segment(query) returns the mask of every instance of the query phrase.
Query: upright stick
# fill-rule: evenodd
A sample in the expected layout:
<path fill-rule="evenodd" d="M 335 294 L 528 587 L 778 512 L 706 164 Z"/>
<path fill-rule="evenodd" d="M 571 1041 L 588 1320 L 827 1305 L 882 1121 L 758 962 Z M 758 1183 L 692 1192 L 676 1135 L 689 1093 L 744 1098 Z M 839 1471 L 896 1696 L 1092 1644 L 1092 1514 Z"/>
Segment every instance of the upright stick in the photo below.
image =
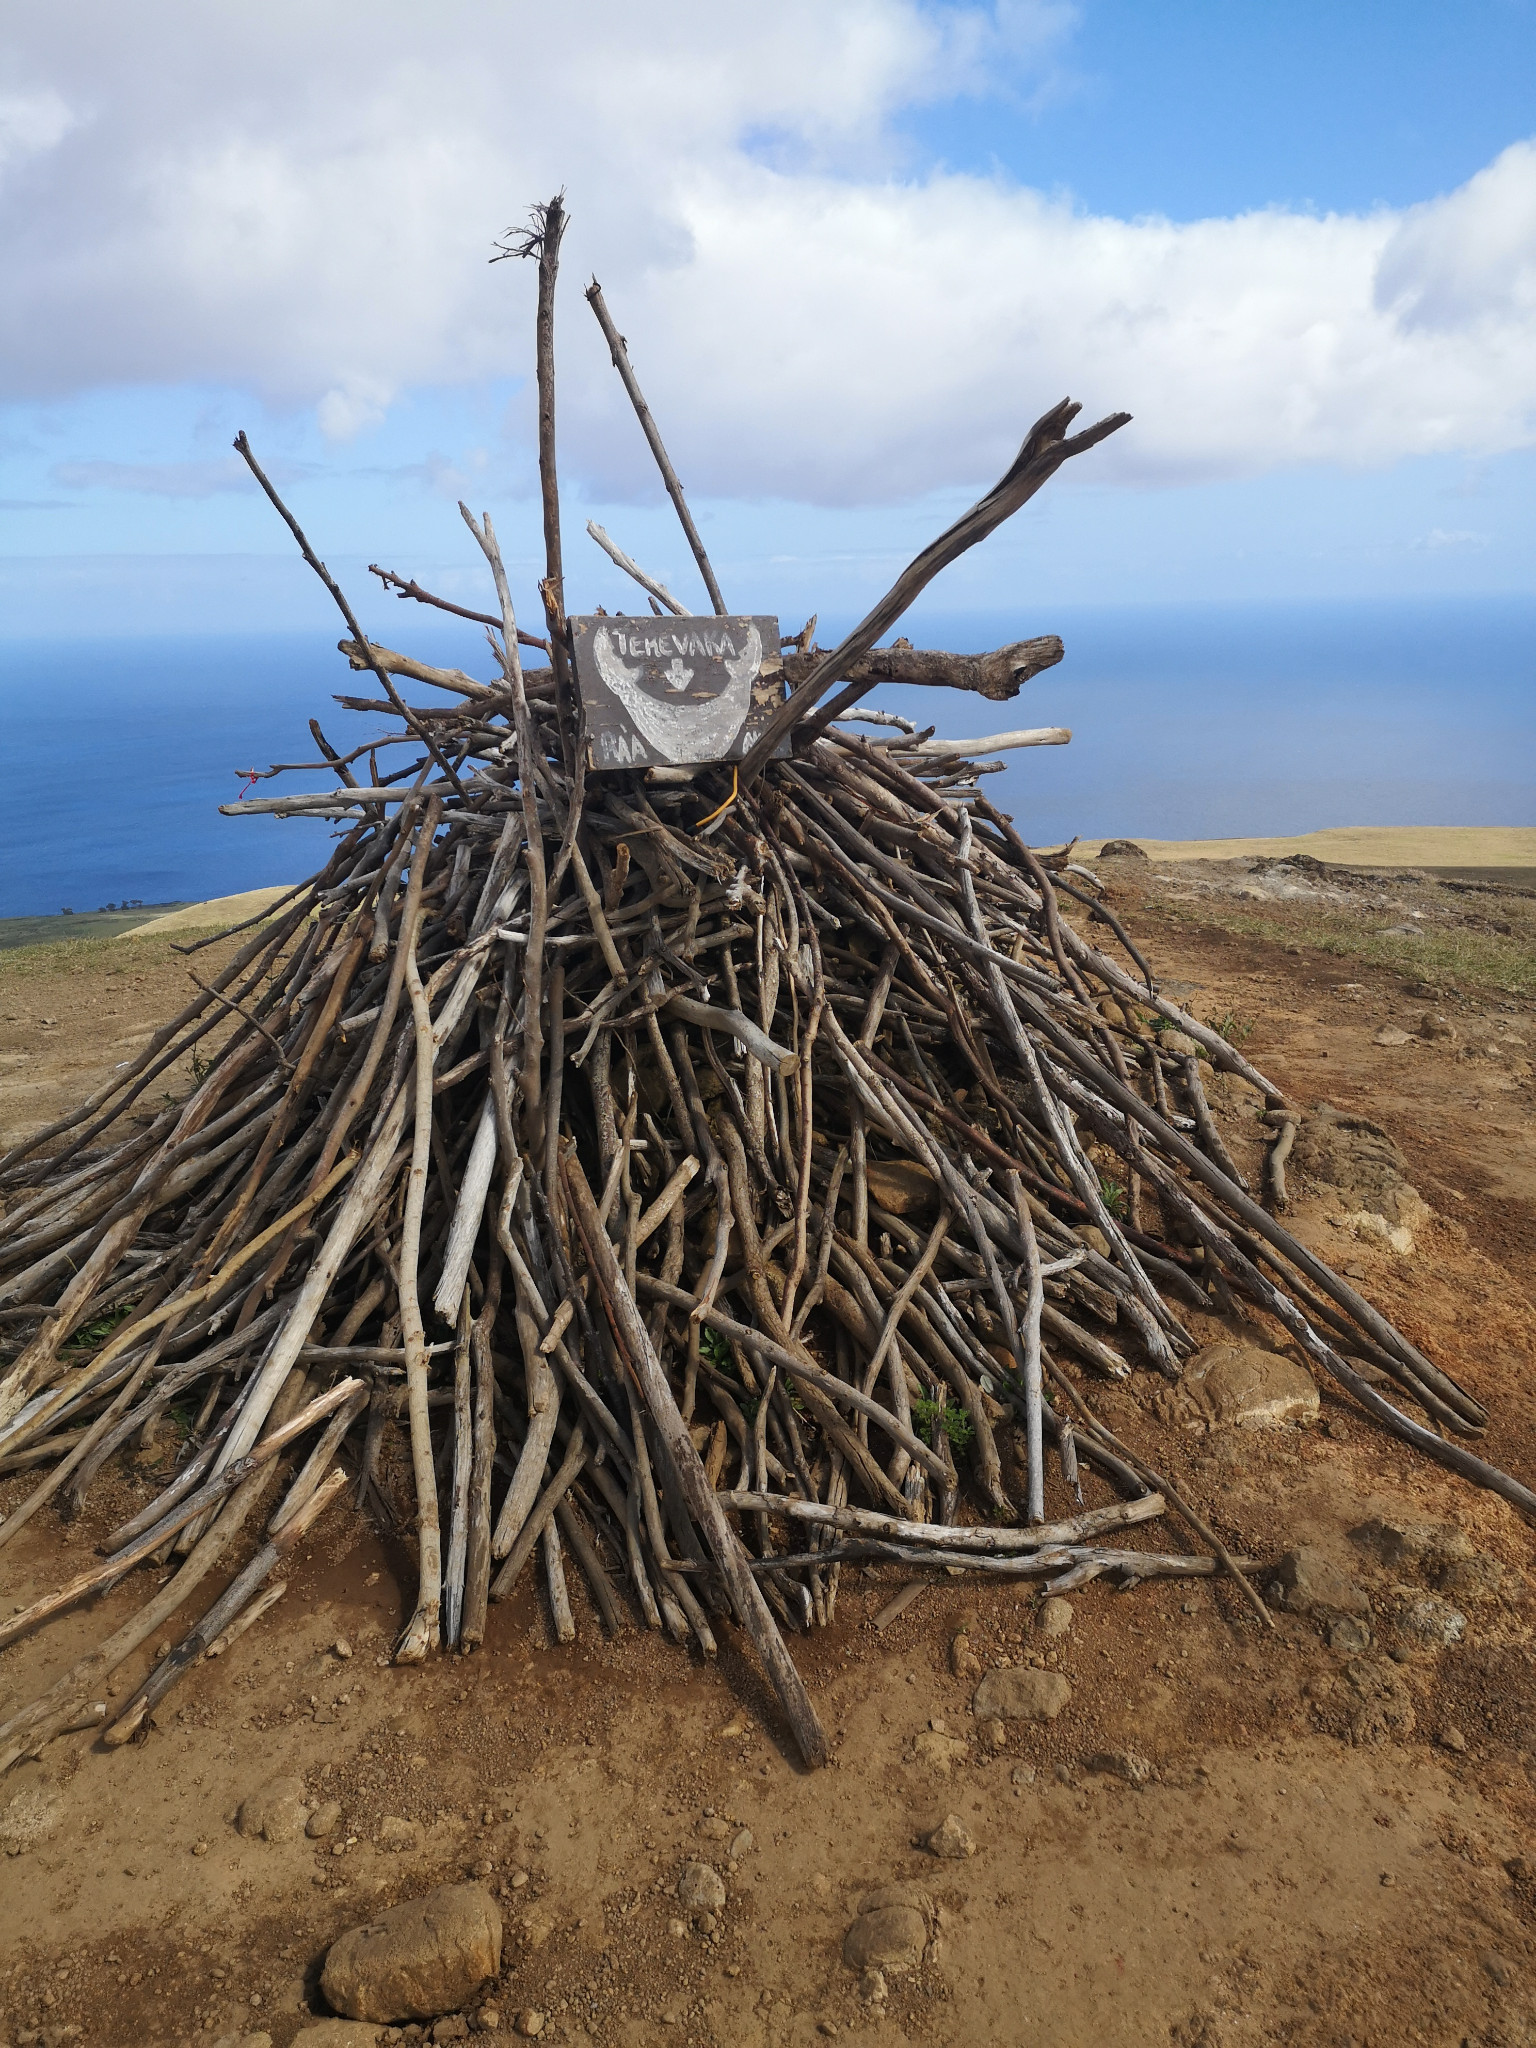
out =
<path fill-rule="evenodd" d="M 675 508 L 703 578 L 716 616 L 726 616 L 727 608 L 702 541 L 688 507 L 681 484 L 672 465 L 629 360 L 625 340 L 618 331 L 605 304 L 600 286 L 595 277 L 585 293 L 608 342 L 613 362 L 625 386 Z"/>

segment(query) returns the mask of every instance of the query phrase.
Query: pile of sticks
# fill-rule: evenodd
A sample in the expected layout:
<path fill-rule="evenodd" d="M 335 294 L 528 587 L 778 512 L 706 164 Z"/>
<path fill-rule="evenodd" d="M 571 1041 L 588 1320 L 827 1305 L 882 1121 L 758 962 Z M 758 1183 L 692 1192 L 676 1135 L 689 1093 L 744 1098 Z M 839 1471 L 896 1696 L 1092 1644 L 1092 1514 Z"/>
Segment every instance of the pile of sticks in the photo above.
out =
<path fill-rule="evenodd" d="M 538 259 L 544 635 L 520 631 L 493 526 L 463 513 L 488 565 L 493 684 L 372 643 L 241 437 L 237 445 L 348 620 L 343 649 L 383 694 L 344 698 L 376 735 L 345 754 L 314 733 L 334 787 L 227 807 L 335 818 L 342 834 L 327 867 L 284 899 L 138 1056 L 77 1110 L 0 1159 L 0 1472 L 45 1474 L 0 1526 L 3 1546 L 47 1503 L 76 1513 L 109 1458 L 174 1414 L 183 1433 L 170 1482 L 61 1590 L 0 1622 L 0 1648 L 148 1561 L 175 1567 L 139 1612 L 0 1726 L 0 1769 L 71 1727 L 105 1726 L 104 1679 L 189 1602 L 259 1510 L 265 1540 L 104 1730 L 109 1743 L 138 1734 L 175 1680 L 272 1602 L 282 1557 L 342 1490 L 415 1543 L 417 1594 L 396 1658 L 482 1642 L 489 1603 L 539 1570 L 558 1637 L 573 1636 L 572 1558 L 605 1630 L 636 1620 L 712 1655 L 727 1624 L 748 1636 L 809 1764 L 827 1745 L 784 1638 L 834 1619 L 841 1567 L 853 1561 L 1036 1578 L 1052 1588 L 1225 1570 L 1264 1616 L 1245 1569 L 1183 1497 L 1095 1414 L 1085 1379 L 1178 1373 L 1193 1344 L 1187 1315 L 1234 1317 L 1240 1295 L 1388 1429 L 1530 1511 L 1536 1496 L 1453 1440 L 1483 1426 L 1479 1405 L 1288 1231 L 1275 1210 L 1294 1113 L 1232 1044 L 1167 1000 L 1086 868 L 1033 850 L 982 789 L 986 750 L 855 706 L 876 681 L 911 679 L 1007 696 L 1061 650 L 1048 639 L 969 659 L 875 644 L 927 580 L 1120 420 L 1068 439 L 1072 405 L 1045 415 L 998 488 L 917 560 L 855 634 L 829 653 L 788 641 L 786 705 L 736 767 L 588 775 L 565 629 L 554 441 L 553 296 L 564 211 L 556 200 L 516 249 Z M 1202 1065 L 1242 1077 L 1274 1114 L 1276 1165 L 1266 1206 L 1230 1160 L 1202 1084 Z M 719 587 L 597 287 L 590 294 L 720 613 Z M 191 1052 L 197 1078 L 184 1100 L 136 1122 L 153 1081 Z M 1186 1533 L 1144 1548 L 1145 1525 L 1171 1513 Z M 1095 919 L 1124 953 L 1112 959 L 1077 928 Z M 400 682 L 436 688 L 447 705 L 408 704 Z M 637 568 L 654 602 L 679 602 Z M 1171 1024 L 1199 1053 L 1166 1049 Z"/>

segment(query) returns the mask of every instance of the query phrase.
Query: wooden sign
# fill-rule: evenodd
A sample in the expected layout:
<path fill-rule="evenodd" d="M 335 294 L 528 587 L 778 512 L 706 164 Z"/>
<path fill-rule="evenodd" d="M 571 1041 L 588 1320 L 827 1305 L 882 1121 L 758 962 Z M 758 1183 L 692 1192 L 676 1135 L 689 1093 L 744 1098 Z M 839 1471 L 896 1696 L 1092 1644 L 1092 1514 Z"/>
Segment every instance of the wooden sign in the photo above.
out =
<path fill-rule="evenodd" d="M 743 758 L 785 697 L 778 620 L 771 616 L 628 618 L 597 615 L 570 618 L 576 673 L 586 719 L 589 769 L 600 771 L 659 766 L 690 767 Z"/>

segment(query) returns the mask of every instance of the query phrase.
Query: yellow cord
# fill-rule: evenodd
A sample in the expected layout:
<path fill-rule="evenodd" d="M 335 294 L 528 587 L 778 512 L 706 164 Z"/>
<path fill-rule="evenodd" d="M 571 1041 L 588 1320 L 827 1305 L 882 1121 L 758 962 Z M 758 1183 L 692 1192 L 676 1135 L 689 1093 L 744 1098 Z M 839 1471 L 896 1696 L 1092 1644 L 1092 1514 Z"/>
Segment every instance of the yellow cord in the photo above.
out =
<path fill-rule="evenodd" d="M 707 825 L 726 811 L 737 799 L 739 791 L 739 768 L 733 764 L 733 783 L 731 793 L 724 801 L 697 823 L 693 829 L 696 836 Z"/>

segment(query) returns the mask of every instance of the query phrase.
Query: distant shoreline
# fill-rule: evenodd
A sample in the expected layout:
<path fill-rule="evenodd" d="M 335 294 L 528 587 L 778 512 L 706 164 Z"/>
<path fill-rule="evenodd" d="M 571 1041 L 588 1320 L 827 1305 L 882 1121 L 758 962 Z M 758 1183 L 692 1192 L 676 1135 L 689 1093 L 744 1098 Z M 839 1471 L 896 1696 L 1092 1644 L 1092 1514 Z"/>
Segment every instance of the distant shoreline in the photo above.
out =
<path fill-rule="evenodd" d="M 1301 853 L 1335 865 L 1396 868 L 1459 869 L 1503 868 L 1536 869 L 1536 827 L 1357 827 L 1328 829 L 1290 836 L 1165 841 L 1125 833 L 1152 858 L 1165 862 L 1263 857 L 1280 859 Z M 1106 840 L 1094 837 L 1078 842 L 1078 852 L 1096 858 Z"/>
<path fill-rule="evenodd" d="M 1152 859 L 1164 863 L 1251 858 L 1280 859 L 1300 853 L 1336 865 L 1374 868 L 1420 868 L 1457 874 L 1502 870 L 1536 876 L 1536 827 L 1361 827 L 1332 829 L 1291 836 L 1168 841 L 1125 834 Z M 250 890 L 164 910 L 155 905 L 147 918 L 135 912 L 0 919 L 0 952 L 18 946 L 55 943 L 69 938 L 154 936 L 190 930 L 208 930 L 252 920 L 289 893 L 292 884 Z M 1086 859 L 1096 859 L 1107 840 L 1093 837 L 1077 842 L 1077 854 Z"/>

